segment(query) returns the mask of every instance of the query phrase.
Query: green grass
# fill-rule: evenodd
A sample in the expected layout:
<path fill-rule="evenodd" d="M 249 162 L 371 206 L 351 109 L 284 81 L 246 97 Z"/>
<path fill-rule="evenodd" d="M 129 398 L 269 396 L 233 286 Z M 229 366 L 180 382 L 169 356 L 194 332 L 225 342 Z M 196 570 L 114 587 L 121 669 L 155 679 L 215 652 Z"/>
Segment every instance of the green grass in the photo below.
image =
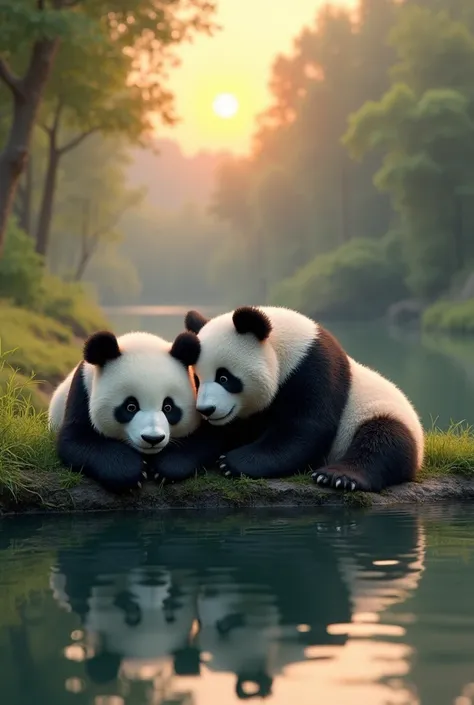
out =
<path fill-rule="evenodd" d="M 444 475 L 461 475 L 474 478 L 474 430 L 465 424 L 454 424 L 445 432 L 434 427 L 426 436 L 426 442 L 425 463 L 419 479 L 422 481 L 428 477 Z"/>
<path fill-rule="evenodd" d="M 474 298 L 461 302 L 441 301 L 434 304 L 425 310 L 422 319 L 422 326 L 424 331 L 442 333 L 452 335 L 474 335 Z"/>
<path fill-rule="evenodd" d="M 53 437 L 47 426 L 47 415 L 45 411 L 37 411 L 31 402 L 30 393 L 34 380 L 31 378 L 25 381 L 24 376 L 18 376 L 2 356 L 0 360 L 0 374 L 7 376 L 0 397 L 0 494 L 16 498 L 33 493 L 41 497 L 44 490 L 52 491 L 70 488 L 80 481 L 80 477 L 61 467 L 55 452 Z"/>
<path fill-rule="evenodd" d="M 32 372 L 40 384 L 46 382 L 50 385 L 56 385 L 77 363 L 80 358 L 81 342 L 66 326 L 50 318 L 4 302 L 0 302 L 0 338 L 1 352 L 8 353 L 9 365 L 17 370 L 25 378 L 29 378 Z M 5 385 L 5 374 L 0 378 Z"/>
<path fill-rule="evenodd" d="M 48 504 L 56 491 L 67 490 L 81 483 L 81 476 L 61 467 L 55 452 L 54 440 L 48 428 L 46 412 L 36 410 L 31 401 L 31 389 L 36 380 L 16 374 L 4 355 L 0 360 L 0 377 L 6 380 L 0 393 L 0 497 L 5 501 L 21 500 L 29 495 L 35 495 L 40 504 Z M 474 478 L 474 430 L 458 423 L 445 432 L 435 428 L 427 434 L 425 465 L 418 479 L 422 482 L 430 477 L 448 475 L 461 475 Z M 236 479 L 232 482 L 211 470 L 186 482 L 173 485 L 171 490 L 178 502 L 186 503 L 200 497 L 224 500 L 236 507 L 250 506 L 266 499 L 271 503 L 273 492 L 265 480 Z M 287 482 L 305 492 L 306 487 L 311 487 L 314 493 L 315 503 L 322 502 L 328 494 L 313 485 L 309 474 L 302 473 L 287 479 Z M 346 505 L 370 506 L 370 496 L 359 492 L 345 494 L 344 501 Z"/>

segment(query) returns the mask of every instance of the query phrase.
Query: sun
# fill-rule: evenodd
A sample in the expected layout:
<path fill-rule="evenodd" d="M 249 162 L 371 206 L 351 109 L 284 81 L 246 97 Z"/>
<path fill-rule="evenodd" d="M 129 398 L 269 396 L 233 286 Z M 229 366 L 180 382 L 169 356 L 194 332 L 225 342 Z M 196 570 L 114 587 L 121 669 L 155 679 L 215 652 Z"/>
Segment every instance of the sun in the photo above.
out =
<path fill-rule="evenodd" d="M 228 119 L 234 117 L 240 107 L 236 97 L 232 94 L 228 93 L 223 93 L 216 96 L 213 102 L 213 110 L 217 116 L 223 119 Z"/>

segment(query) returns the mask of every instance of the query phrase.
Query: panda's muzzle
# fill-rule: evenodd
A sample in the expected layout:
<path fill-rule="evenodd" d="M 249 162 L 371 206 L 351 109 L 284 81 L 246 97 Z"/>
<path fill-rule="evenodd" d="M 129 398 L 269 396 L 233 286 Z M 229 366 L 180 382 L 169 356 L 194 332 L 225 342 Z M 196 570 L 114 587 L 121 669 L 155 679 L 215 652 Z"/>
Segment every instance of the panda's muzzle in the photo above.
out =
<path fill-rule="evenodd" d="M 214 405 L 210 405 L 208 406 L 197 406 L 196 408 L 198 412 L 199 413 L 203 416 L 207 418 L 209 418 L 216 410 L 216 406 Z"/>
<path fill-rule="evenodd" d="M 165 438 L 165 434 L 157 435 L 155 435 L 141 434 L 141 438 L 152 447 L 156 446 L 157 445 L 162 442 Z"/>

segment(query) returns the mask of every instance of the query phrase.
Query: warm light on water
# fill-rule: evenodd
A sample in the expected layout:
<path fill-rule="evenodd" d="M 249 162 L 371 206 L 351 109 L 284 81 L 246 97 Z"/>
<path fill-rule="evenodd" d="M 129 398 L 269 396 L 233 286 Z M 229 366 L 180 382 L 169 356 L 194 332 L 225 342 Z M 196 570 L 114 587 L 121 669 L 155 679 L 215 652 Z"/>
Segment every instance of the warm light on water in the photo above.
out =
<path fill-rule="evenodd" d="M 68 517 L 1 520 L 0 571 L 0 654 L 2 658 L 2 701 L 9 705 L 69 705 L 233 705 L 252 696 L 273 705 L 473 705 L 474 615 L 474 520 L 468 506 L 376 512 L 342 512 L 321 508 L 308 512 L 269 512 L 238 516 L 232 514 Z"/>

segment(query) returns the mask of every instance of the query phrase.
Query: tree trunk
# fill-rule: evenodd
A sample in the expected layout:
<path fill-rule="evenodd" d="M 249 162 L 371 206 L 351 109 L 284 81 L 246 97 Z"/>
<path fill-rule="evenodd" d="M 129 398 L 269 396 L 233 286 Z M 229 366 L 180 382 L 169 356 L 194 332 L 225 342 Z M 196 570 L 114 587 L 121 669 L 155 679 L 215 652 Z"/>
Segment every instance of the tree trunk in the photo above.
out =
<path fill-rule="evenodd" d="M 345 244 L 349 242 L 351 238 L 350 234 L 349 215 L 349 188 L 347 166 L 343 159 L 341 166 L 341 185 L 340 183 L 341 191 L 341 243 Z"/>
<path fill-rule="evenodd" d="M 22 80 L 12 77 L 3 63 L 2 68 L 2 78 L 13 94 L 13 117 L 8 137 L 4 148 L 0 155 L 0 258 L 3 251 L 3 246 L 8 219 L 11 213 L 19 180 L 27 162 L 34 127 L 42 95 L 52 67 L 59 44 L 59 39 L 36 41 L 33 47 L 27 71 Z"/>
<path fill-rule="evenodd" d="M 453 208 L 454 212 L 453 219 L 453 259 L 454 268 L 453 275 L 464 266 L 465 261 L 464 254 L 463 232 L 464 218 L 462 196 L 455 194 Z"/>
<path fill-rule="evenodd" d="M 82 255 L 80 259 L 77 267 L 75 272 L 73 276 L 73 282 L 80 282 L 84 274 L 89 261 L 90 257 L 89 253 Z"/>
<path fill-rule="evenodd" d="M 48 162 L 43 191 L 36 235 L 36 252 L 44 256 L 48 255 L 47 254 L 53 209 L 56 186 L 56 182 L 60 156 L 60 152 L 57 147 L 56 140 L 56 131 L 52 130 L 49 137 L 49 143 Z"/>
<path fill-rule="evenodd" d="M 15 204 L 15 214 L 17 215 L 19 227 L 26 233 L 31 236 L 32 201 L 33 180 L 32 169 L 32 158 L 30 153 L 24 174 L 24 182 L 18 185 Z"/>

